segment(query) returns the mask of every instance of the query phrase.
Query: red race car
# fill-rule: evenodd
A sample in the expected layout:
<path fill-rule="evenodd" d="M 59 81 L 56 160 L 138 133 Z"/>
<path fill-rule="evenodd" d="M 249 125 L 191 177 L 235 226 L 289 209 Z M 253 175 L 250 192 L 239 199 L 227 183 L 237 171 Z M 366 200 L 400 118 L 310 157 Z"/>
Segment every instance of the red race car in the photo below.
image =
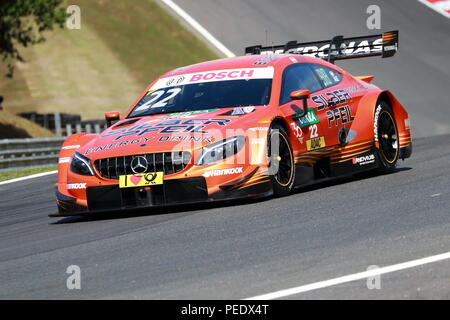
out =
<path fill-rule="evenodd" d="M 398 31 L 393 31 L 377 35 L 351 38 L 335 37 L 331 40 L 306 43 L 289 42 L 285 45 L 271 47 L 253 46 L 247 48 L 245 56 L 202 63 L 176 69 L 165 74 L 150 85 L 121 119 L 118 111 L 105 114 L 109 128 L 99 135 L 82 133 L 75 134 L 67 138 L 60 153 L 56 196 L 59 213 L 51 216 L 78 215 L 111 211 L 273 195 L 280 196 L 287 195 L 293 188 L 369 170 L 389 171 L 394 169 L 398 160 L 410 157 L 412 150 L 410 124 L 407 112 L 390 91 L 382 90 L 371 83 L 374 76 L 353 76 L 333 63 L 337 60 L 375 56 L 390 57 L 396 53 L 398 46 Z"/>

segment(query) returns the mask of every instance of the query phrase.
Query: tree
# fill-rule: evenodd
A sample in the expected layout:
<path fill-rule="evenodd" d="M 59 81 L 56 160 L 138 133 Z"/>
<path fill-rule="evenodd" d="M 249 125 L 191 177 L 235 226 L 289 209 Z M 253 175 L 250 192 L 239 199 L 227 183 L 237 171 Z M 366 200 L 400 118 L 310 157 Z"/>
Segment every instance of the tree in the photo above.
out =
<path fill-rule="evenodd" d="M 0 56 L 3 62 L 8 64 L 8 71 L 7 76 L 12 78 L 14 70 L 14 62 L 18 61 L 25 62 L 18 49 L 19 45 L 25 47 L 45 41 L 43 31 L 52 30 L 55 25 L 62 28 L 65 21 L 68 16 L 63 8 L 57 8 L 63 0 L 0 0 Z"/>

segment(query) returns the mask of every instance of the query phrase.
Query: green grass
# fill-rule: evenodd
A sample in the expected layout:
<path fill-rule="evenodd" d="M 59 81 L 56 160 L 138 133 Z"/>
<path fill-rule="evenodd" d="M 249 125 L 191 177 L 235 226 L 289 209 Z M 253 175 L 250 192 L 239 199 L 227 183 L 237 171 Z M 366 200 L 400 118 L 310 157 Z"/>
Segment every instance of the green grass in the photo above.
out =
<path fill-rule="evenodd" d="M 72 4 L 79 5 L 81 10 L 81 30 L 56 29 L 46 34 L 47 42 L 21 50 L 27 63 L 17 63 L 15 77 L 11 80 L 3 78 L 7 66 L 0 64 L 0 94 L 5 97 L 4 107 L 12 113 L 29 111 L 48 112 L 60 112 L 81 114 L 84 119 L 101 119 L 105 111 L 118 110 L 124 113 L 144 89 L 155 79 L 162 74 L 177 67 L 219 58 L 204 43 L 183 28 L 179 22 L 152 0 L 67 0 L 65 5 Z"/>
<path fill-rule="evenodd" d="M 53 166 L 48 166 L 36 168 L 28 168 L 15 170 L 5 171 L 0 171 L 0 181 L 4 181 L 22 177 L 35 174 L 52 171 L 57 170 L 57 166 L 55 165 Z"/>

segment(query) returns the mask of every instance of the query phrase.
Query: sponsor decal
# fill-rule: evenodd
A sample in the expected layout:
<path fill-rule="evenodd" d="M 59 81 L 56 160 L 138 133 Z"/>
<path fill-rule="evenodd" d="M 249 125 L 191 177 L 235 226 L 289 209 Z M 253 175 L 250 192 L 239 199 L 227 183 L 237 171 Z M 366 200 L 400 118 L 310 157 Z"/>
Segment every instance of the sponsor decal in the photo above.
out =
<path fill-rule="evenodd" d="M 303 133 L 301 127 L 299 126 L 294 122 L 293 121 L 290 125 L 292 128 L 295 136 L 300 143 L 303 144 L 304 140 Z"/>
<path fill-rule="evenodd" d="M 330 79 L 329 75 L 325 72 L 325 70 L 321 68 L 318 68 L 314 70 L 316 71 L 316 72 L 322 81 L 325 87 L 327 87 L 331 86 L 334 82 Z M 337 82 L 340 80 L 338 79 L 336 82 Z"/>
<path fill-rule="evenodd" d="M 242 108 L 244 112 L 248 114 L 249 113 L 251 113 L 255 111 L 257 109 L 253 106 L 247 106 Z"/>
<path fill-rule="evenodd" d="M 306 141 L 307 150 L 310 151 L 311 151 L 322 148 L 326 146 L 325 142 L 325 138 L 322 136 L 319 137 L 310 139 Z"/>
<path fill-rule="evenodd" d="M 203 174 L 204 177 L 213 177 L 227 175 L 237 174 L 241 174 L 243 171 L 243 167 L 237 167 L 239 168 L 220 169 L 218 170 L 208 171 L 204 173 Z"/>
<path fill-rule="evenodd" d="M 269 56 L 265 56 L 257 60 L 252 64 L 254 65 L 265 65 L 276 59 L 276 57 L 275 56 L 267 55 Z"/>
<path fill-rule="evenodd" d="M 323 94 L 319 94 L 311 97 L 312 101 L 317 104 L 317 110 L 320 111 L 327 108 L 334 107 L 341 105 L 348 102 L 352 99 L 351 96 L 348 91 L 347 91 L 343 89 L 339 89 L 339 90 L 330 91 Z"/>
<path fill-rule="evenodd" d="M 135 139 L 118 142 L 104 145 L 96 146 L 98 147 L 89 148 L 84 152 L 84 156 L 94 152 L 98 152 L 116 148 L 118 147 L 122 147 L 135 144 L 144 143 L 145 143 L 155 138 L 156 137 L 151 137 L 147 138 L 143 138 Z"/>
<path fill-rule="evenodd" d="M 97 146 L 98 147 L 89 148 L 84 152 L 84 156 L 92 153 L 99 152 L 111 149 L 123 147 L 130 145 L 140 144 L 144 144 L 150 141 L 157 142 L 203 142 L 210 143 L 214 142 L 214 136 L 193 136 L 185 135 L 187 136 L 167 135 L 163 135 L 158 137 L 147 137 L 149 138 L 144 137 L 135 139 L 126 140 L 118 142 Z"/>
<path fill-rule="evenodd" d="M 352 160 L 353 165 L 361 165 L 359 166 L 370 164 L 375 162 L 375 158 L 374 154 L 364 156 L 351 158 L 353 159 Z"/>
<path fill-rule="evenodd" d="M 310 126 L 308 125 L 316 124 L 320 122 L 315 112 L 314 108 L 309 108 L 308 111 L 308 113 L 303 117 L 298 118 L 298 111 L 296 114 L 295 113 L 293 117 L 299 125 L 301 127 Z"/>
<path fill-rule="evenodd" d="M 246 68 L 234 69 L 214 70 L 194 73 L 190 73 L 177 76 L 161 78 L 153 85 L 149 91 L 153 91 L 164 88 L 177 85 L 185 85 L 197 83 L 201 83 L 219 81 L 244 80 L 253 79 L 273 79 L 274 70 L 272 66 L 263 68 Z M 184 79 L 180 80 L 182 76 Z"/>
<path fill-rule="evenodd" d="M 231 113 L 232 116 L 238 115 L 242 115 L 245 114 L 244 110 L 240 107 L 236 108 L 235 107 Z"/>
<path fill-rule="evenodd" d="M 181 76 L 178 76 L 170 78 L 166 83 L 166 86 L 170 87 L 172 86 L 176 86 L 182 84 L 184 82 L 185 78 L 182 74 Z"/>
<path fill-rule="evenodd" d="M 350 41 L 343 43 L 339 49 L 335 48 L 332 48 L 332 52 L 338 51 L 345 55 L 349 55 L 365 53 L 365 54 L 376 53 L 380 53 L 382 49 L 383 38 L 380 38 L 373 40 Z M 330 48 L 330 42 L 320 46 L 315 45 L 300 47 L 291 48 L 285 51 L 284 49 L 272 50 L 266 50 L 261 52 L 262 55 L 273 54 L 280 54 L 285 53 L 300 54 L 308 56 L 323 58 L 328 57 L 328 52 Z"/>
<path fill-rule="evenodd" d="M 200 136 L 175 136 L 171 135 L 173 136 L 161 136 L 155 141 L 160 142 L 206 142 L 210 143 L 215 141 L 213 136 L 206 137 Z"/>
<path fill-rule="evenodd" d="M 69 157 L 63 157 L 65 158 L 60 158 L 58 163 L 60 164 L 69 163 L 71 162 L 71 158 Z"/>
<path fill-rule="evenodd" d="M 222 126 L 226 126 L 230 119 L 169 119 L 157 124 L 143 124 L 121 129 L 108 131 L 110 132 L 100 137 L 104 138 L 112 136 L 118 136 L 113 140 L 116 141 L 125 137 L 134 136 L 140 137 L 148 133 L 174 134 L 175 133 L 208 133 L 202 130 L 209 125 Z"/>
<path fill-rule="evenodd" d="M 381 111 L 381 105 L 378 105 L 375 113 L 374 120 L 374 139 L 375 141 L 379 141 L 378 132 L 378 123 L 379 115 Z"/>
<path fill-rule="evenodd" d="M 163 184 L 163 180 L 164 172 L 155 172 L 153 173 L 140 174 L 132 175 L 123 175 L 119 177 L 119 187 L 124 188 L 144 186 L 148 186 L 159 185 Z"/>
<path fill-rule="evenodd" d="M 392 50 L 397 51 L 398 49 L 397 44 L 394 45 L 389 46 L 385 46 L 384 48 L 384 51 L 394 51 Z"/>
<path fill-rule="evenodd" d="M 248 106 L 246 107 L 238 107 L 233 109 L 230 115 L 232 116 L 239 115 L 247 114 L 255 111 L 256 109 L 256 108 L 252 106 Z"/>
<path fill-rule="evenodd" d="M 62 150 L 67 150 L 76 149 L 80 147 L 80 145 L 68 145 L 70 146 L 66 146 L 62 147 Z"/>
<path fill-rule="evenodd" d="M 333 126 L 337 126 L 341 123 L 342 124 L 351 123 L 354 119 L 354 117 L 351 112 L 349 105 L 346 105 L 332 110 L 328 110 L 326 113 L 328 121 L 328 127 L 330 128 Z"/>
<path fill-rule="evenodd" d="M 70 190 L 77 190 L 86 189 L 86 183 L 74 183 L 72 184 L 67 184 L 67 189 Z"/>

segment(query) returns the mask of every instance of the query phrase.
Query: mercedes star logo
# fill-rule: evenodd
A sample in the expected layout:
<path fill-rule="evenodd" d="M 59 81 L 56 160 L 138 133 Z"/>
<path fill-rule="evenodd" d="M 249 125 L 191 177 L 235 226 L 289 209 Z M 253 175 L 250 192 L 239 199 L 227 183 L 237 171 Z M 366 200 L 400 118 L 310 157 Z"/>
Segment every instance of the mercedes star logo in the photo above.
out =
<path fill-rule="evenodd" d="M 145 173 L 147 171 L 148 167 L 148 163 L 147 159 L 143 156 L 137 156 L 133 158 L 131 164 L 131 168 L 134 173 L 137 174 Z"/>

